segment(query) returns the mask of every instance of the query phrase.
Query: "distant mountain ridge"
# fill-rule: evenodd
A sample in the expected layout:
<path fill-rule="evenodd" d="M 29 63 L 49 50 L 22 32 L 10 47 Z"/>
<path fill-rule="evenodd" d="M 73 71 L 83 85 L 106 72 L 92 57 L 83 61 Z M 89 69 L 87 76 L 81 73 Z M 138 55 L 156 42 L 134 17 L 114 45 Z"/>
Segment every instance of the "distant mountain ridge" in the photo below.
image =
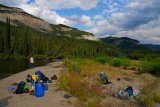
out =
<path fill-rule="evenodd" d="M 160 50 L 160 45 L 145 44 L 139 44 L 141 43 L 137 40 L 126 37 L 119 37 L 121 38 L 115 37 L 107 37 L 105 38 L 101 38 L 101 39 L 103 42 L 111 44 L 123 50 L 129 51 L 142 50 L 146 50 L 150 49 L 155 50 Z"/>

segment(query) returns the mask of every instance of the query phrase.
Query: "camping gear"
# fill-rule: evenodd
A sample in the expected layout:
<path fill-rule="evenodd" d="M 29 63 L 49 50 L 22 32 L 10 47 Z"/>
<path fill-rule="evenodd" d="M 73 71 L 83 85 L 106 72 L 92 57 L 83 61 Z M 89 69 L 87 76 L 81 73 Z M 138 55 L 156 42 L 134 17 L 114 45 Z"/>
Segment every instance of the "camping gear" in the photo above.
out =
<path fill-rule="evenodd" d="M 68 94 L 64 94 L 64 98 L 68 99 L 69 98 L 72 96 Z"/>
<path fill-rule="evenodd" d="M 27 82 L 21 81 L 18 85 L 18 87 L 15 92 L 17 94 L 21 94 L 25 92 L 26 93 L 27 92 L 28 94 L 29 90 L 29 86 L 25 83 Z"/>
<path fill-rule="evenodd" d="M 51 80 L 57 80 L 57 76 L 55 75 L 51 77 Z"/>
<path fill-rule="evenodd" d="M 36 97 L 43 97 L 44 95 L 44 83 L 42 82 L 36 82 L 35 85 L 35 93 Z"/>
<path fill-rule="evenodd" d="M 127 87 L 124 91 L 128 93 L 128 94 L 130 98 L 133 94 L 133 89 L 130 85 L 129 87 Z"/>
<path fill-rule="evenodd" d="M 34 90 L 31 90 L 30 93 L 30 95 L 35 95 Z"/>
<path fill-rule="evenodd" d="M 48 77 L 47 77 L 40 71 L 36 71 L 35 74 L 36 75 L 38 76 L 37 81 L 43 80 L 43 82 L 47 83 L 48 79 Z"/>
<path fill-rule="evenodd" d="M 29 82 L 33 81 L 32 80 L 32 75 L 31 77 L 28 73 L 26 81 Z"/>
<path fill-rule="evenodd" d="M 35 74 L 33 76 L 32 74 L 32 79 L 35 83 L 37 81 L 38 77 L 39 76 Z"/>
<path fill-rule="evenodd" d="M 36 71 L 35 74 L 36 75 L 38 76 L 37 81 L 40 81 L 42 77 L 42 73 L 40 71 Z"/>
<path fill-rule="evenodd" d="M 13 93 L 17 90 L 18 86 L 19 85 L 10 85 L 12 86 L 8 87 L 8 91 L 13 92 Z"/>
<path fill-rule="evenodd" d="M 44 90 L 48 90 L 48 85 L 44 84 Z"/>
<path fill-rule="evenodd" d="M 104 84 L 108 84 L 108 82 L 109 84 L 108 79 L 105 72 L 101 72 L 100 74 L 100 78 L 101 80 Z"/>
<path fill-rule="evenodd" d="M 122 79 L 118 78 L 117 81 L 120 81 Z"/>
<path fill-rule="evenodd" d="M 129 96 L 127 92 L 123 90 L 120 90 L 118 93 L 118 97 L 121 99 L 125 100 L 129 99 Z"/>
<path fill-rule="evenodd" d="M 133 92 L 134 91 L 132 87 L 130 86 L 126 87 L 124 90 L 120 90 L 114 95 L 117 97 L 121 99 L 126 100 L 133 96 L 134 95 Z"/>
<path fill-rule="evenodd" d="M 48 83 L 52 83 L 53 81 L 52 80 L 48 80 Z"/>

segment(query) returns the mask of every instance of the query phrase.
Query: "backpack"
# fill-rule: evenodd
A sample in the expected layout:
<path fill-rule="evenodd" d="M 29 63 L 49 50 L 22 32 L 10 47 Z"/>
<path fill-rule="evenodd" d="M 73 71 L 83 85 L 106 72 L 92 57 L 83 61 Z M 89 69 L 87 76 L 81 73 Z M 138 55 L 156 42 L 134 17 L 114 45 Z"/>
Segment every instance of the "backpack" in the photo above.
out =
<path fill-rule="evenodd" d="M 124 91 L 128 93 L 128 94 L 130 98 L 133 94 L 133 89 L 130 85 L 129 87 L 127 87 Z"/>
<path fill-rule="evenodd" d="M 36 71 L 35 74 L 39 76 L 38 77 L 37 81 L 40 81 L 41 80 L 46 83 L 48 80 L 48 78 L 40 71 Z"/>
<path fill-rule="evenodd" d="M 17 94 L 28 93 L 29 91 L 29 86 L 25 83 L 27 82 L 21 81 L 18 85 L 18 87 L 15 92 Z"/>
<path fill-rule="evenodd" d="M 55 75 L 50 78 L 53 80 L 57 80 L 57 76 Z"/>
<path fill-rule="evenodd" d="M 109 84 L 108 79 L 105 72 L 101 72 L 100 74 L 100 78 L 101 80 L 104 84 L 108 84 L 108 82 Z"/>

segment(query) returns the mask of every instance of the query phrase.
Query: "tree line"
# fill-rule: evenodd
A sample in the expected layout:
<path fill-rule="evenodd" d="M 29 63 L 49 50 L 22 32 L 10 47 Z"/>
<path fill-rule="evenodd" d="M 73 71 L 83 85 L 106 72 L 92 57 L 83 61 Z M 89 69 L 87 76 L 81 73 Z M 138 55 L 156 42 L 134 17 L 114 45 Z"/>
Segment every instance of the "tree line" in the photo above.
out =
<path fill-rule="evenodd" d="M 37 54 L 46 55 L 44 56 L 61 57 L 93 57 L 99 55 L 105 55 L 114 56 L 117 54 L 114 48 L 113 50 L 112 47 L 109 47 L 105 44 L 99 41 L 99 42 L 92 41 L 81 39 L 75 39 L 70 37 L 60 36 L 55 36 L 57 35 L 53 32 L 54 33 L 46 33 L 34 30 L 22 24 L 17 22 L 17 25 L 11 25 L 11 22 L 9 18 L 7 18 L 5 23 L 0 22 L 0 53 L 9 54 L 18 54 L 26 56 Z"/>

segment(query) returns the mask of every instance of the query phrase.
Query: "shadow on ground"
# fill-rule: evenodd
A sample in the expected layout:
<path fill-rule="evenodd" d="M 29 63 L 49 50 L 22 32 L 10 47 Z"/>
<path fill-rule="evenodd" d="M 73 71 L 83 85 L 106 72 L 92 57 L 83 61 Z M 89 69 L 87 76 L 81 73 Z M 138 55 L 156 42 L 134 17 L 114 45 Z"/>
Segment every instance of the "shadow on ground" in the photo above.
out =
<path fill-rule="evenodd" d="M 5 107 L 9 104 L 9 100 L 13 98 L 10 96 L 9 96 L 5 98 L 0 100 L 0 107 Z"/>

